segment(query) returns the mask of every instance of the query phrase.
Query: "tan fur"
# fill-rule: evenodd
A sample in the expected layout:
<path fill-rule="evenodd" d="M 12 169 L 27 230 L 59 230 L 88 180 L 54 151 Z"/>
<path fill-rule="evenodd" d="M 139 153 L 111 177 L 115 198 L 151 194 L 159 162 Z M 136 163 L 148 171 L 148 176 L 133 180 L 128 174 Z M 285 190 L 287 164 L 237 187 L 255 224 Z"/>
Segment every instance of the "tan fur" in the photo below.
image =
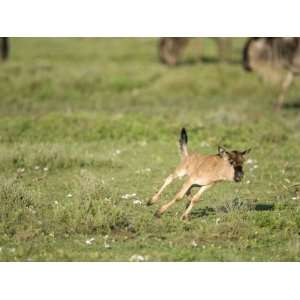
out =
<path fill-rule="evenodd" d="M 178 59 L 184 48 L 187 44 L 188 42 L 188 38 L 182 38 L 179 37 L 175 38 L 160 38 L 159 41 L 159 56 L 161 61 L 169 65 L 176 65 L 178 61 Z"/>
<path fill-rule="evenodd" d="M 217 182 L 227 180 L 232 181 L 233 179 L 234 171 L 232 167 L 228 162 L 228 161 L 222 158 L 218 155 L 202 155 L 197 153 L 193 153 L 184 158 L 184 159 L 176 169 L 175 173 L 179 173 L 184 174 L 192 178 L 195 178 L 195 184 L 202 185 L 206 185 Z"/>
<path fill-rule="evenodd" d="M 229 152 L 219 146 L 219 154 L 213 155 L 205 155 L 194 153 L 189 154 L 185 145 L 185 155 L 182 156 L 182 160 L 173 173 L 167 177 L 163 185 L 157 193 L 152 198 L 148 203 L 148 206 L 158 201 L 164 189 L 177 178 L 181 178 L 187 176 L 187 179 L 180 190 L 171 201 L 164 205 L 156 212 L 156 216 L 160 216 L 171 206 L 186 195 L 190 196 L 192 187 L 196 186 L 200 187 L 199 191 L 193 196 L 186 210 L 180 219 L 187 219 L 192 208 L 199 200 L 203 192 L 217 183 L 224 181 L 240 181 L 243 175 L 237 180 L 235 173 L 236 168 L 239 168 L 242 175 L 242 166 L 244 159 L 244 155 L 250 151 L 250 149 L 243 152 L 235 151 Z"/>
<path fill-rule="evenodd" d="M 173 66 L 177 64 L 179 60 L 180 56 L 189 42 L 190 38 L 184 37 L 164 37 L 159 39 L 158 47 L 159 49 L 159 56 L 161 61 L 166 64 Z M 232 49 L 231 40 L 230 38 L 214 38 L 217 44 L 219 55 L 220 61 L 228 61 L 230 58 L 230 53 Z M 201 44 L 199 40 L 199 48 Z"/>

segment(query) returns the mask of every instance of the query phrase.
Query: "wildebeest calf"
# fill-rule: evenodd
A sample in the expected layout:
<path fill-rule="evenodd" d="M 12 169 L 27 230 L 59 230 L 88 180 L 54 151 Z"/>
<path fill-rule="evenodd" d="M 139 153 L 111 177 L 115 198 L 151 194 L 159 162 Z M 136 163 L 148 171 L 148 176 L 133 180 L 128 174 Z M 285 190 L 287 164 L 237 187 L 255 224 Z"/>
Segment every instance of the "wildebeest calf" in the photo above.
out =
<path fill-rule="evenodd" d="M 243 164 L 245 160 L 244 156 L 251 151 L 250 149 L 243 151 L 228 151 L 223 147 L 219 147 L 218 154 L 208 155 L 204 155 L 197 153 L 189 153 L 187 147 L 188 137 L 184 127 L 181 131 L 179 142 L 182 160 L 173 173 L 167 177 L 164 183 L 158 192 L 148 202 L 148 206 L 158 201 L 161 194 L 165 188 L 177 178 L 181 178 L 187 176 L 188 178 L 180 190 L 171 201 L 164 205 L 156 212 L 156 216 L 159 217 L 171 206 L 186 195 L 190 196 L 192 187 L 200 187 L 199 191 L 193 196 L 188 204 L 187 208 L 181 218 L 182 220 L 187 219 L 194 205 L 199 201 L 200 197 L 204 191 L 218 183 L 224 181 L 233 181 L 238 182 L 242 180 L 244 174 L 243 169 Z"/>

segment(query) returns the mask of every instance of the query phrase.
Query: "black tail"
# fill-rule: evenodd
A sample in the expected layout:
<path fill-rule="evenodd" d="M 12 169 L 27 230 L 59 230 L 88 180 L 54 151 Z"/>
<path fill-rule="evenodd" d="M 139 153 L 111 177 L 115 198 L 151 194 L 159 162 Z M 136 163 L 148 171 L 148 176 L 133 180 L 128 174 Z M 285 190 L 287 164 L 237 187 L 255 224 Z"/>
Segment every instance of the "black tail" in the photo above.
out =
<path fill-rule="evenodd" d="M 182 156 L 187 156 L 188 154 L 187 148 L 188 138 L 187 133 L 184 127 L 183 129 L 182 127 L 180 136 L 179 140 L 179 143 L 180 149 Z"/>

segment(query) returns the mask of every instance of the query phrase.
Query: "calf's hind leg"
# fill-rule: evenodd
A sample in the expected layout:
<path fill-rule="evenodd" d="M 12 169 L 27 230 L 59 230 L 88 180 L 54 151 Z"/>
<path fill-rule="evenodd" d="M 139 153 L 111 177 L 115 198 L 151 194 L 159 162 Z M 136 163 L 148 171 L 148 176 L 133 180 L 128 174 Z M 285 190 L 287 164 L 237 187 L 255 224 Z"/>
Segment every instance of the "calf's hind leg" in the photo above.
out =
<path fill-rule="evenodd" d="M 161 194 L 166 187 L 170 184 L 177 178 L 181 178 L 185 176 L 186 174 L 186 170 L 182 168 L 177 168 L 173 173 L 166 178 L 164 183 L 160 189 L 147 203 L 148 206 L 153 204 L 158 201 Z"/>
<path fill-rule="evenodd" d="M 147 203 L 148 206 L 153 204 L 158 201 L 161 194 L 166 187 L 174 181 L 178 176 L 177 174 L 172 174 L 170 175 L 166 178 L 164 183 L 160 189 Z"/>
<path fill-rule="evenodd" d="M 188 180 L 182 187 L 181 189 L 175 196 L 171 201 L 161 207 L 155 214 L 155 216 L 159 217 L 170 207 L 179 200 L 183 198 L 191 186 L 193 182 L 190 180 Z"/>
<path fill-rule="evenodd" d="M 195 194 L 190 202 L 190 203 L 188 207 L 182 216 L 181 215 L 181 220 L 183 220 L 187 219 L 194 205 L 199 201 L 200 197 L 206 189 L 207 190 L 210 186 L 211 188 L 211 185 L 207 185 L 205 186 L 201 186 L 199 191 Z"/>

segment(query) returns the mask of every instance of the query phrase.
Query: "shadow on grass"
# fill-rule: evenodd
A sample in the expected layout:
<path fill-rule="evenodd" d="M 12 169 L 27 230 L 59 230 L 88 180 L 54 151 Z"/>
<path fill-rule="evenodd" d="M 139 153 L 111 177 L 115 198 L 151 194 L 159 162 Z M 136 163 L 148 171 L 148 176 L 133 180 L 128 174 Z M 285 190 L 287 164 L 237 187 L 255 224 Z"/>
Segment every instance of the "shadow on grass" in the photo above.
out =
<path fill-rule="evenodd" d="M 191 212 L 191 218 L 199 218 L 211 215 L 214 215 L 219 212 L 224 213 L 228 213 L 234 211 L 240 210 L 257 211 L 270 211 L 274 210 L 274 204 L 270 203 L 241 203 L 237 204 L 233 202 L 233 204 L 220 206 L 215 208 L 211 207 L 200 208 L 196 209 Z"/>
<path fill-rule="evenodd" d="M 211 57 L 205 56 L 203 57 L 202 57 L 201 61 L 206 64 L 224 63 L 226 63 L 230 65 L 235 65 L 240 64 L 242 63 L 240 59 L 233 59 L 233 58 L 225 60 L 225 61 L 215 57 Z"/>
<path fill-rule="evenodd" d="M 198 218 L 211 215 L 213 215 L 218 211 L 214 208 L 210 207 L 205 207 L 207 208 L 199 208 L 192 211 L 190 215 L 192 219 L 193 218 Z"/>
<path fill-rule="evenodd" d="M 283 104 L 283 108 L 286 109 L 300 109 L 300 99 L 296 100 L 295 100 L 292 102 L 287 103 Z"/>
<path fill-rule="evenodd" d="M 255 205 L 253 210 L 258 211 L 269 211 L 274 210 L 274 204 L 258 203 L 260 204 L 257 204 Z"/>
<path fill-rule="evenodd" d="M 209 64 L 226 63 L 231 65 L 241 64 L 241 61 L 237 59 L 230 59 L 226 61 L 223 61 L 216 57 L 206 56 L 199 58 L 189 58 L 178 62 L 177 67 L 184 66 L 199 64 L 203 63 L 204 64 Z"/>

